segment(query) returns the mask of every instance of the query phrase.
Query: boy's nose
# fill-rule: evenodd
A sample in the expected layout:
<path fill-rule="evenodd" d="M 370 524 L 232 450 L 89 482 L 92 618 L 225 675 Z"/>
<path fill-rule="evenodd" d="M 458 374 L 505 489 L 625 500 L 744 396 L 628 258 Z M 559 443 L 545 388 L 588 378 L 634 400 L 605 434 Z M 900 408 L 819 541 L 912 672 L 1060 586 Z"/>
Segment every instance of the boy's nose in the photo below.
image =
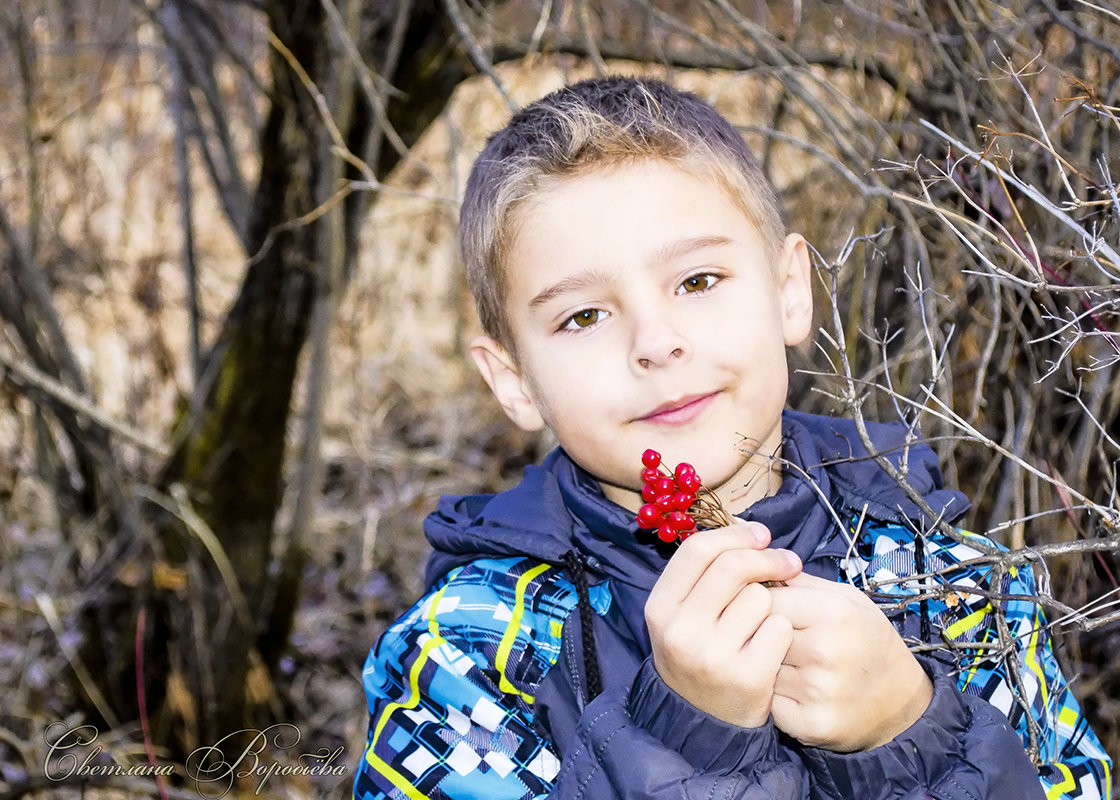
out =
<path fill-rule="evenodd" d="M 660 366 L 673 359 L 680 359 L 683 355 L 683 349 L 678 347 L 668 354 L 668 356 L 662 360 L 658 360 L 648 357 L 638 357 L 638 365 L 643 369 L 649 369 L 655 366 Z"/>
<path fill-rule="evenodd" d="M 663 320 L 659 320 L 650 324 L 641 326 L 635 334 L 633 354 L 635 363 L 643 371 L 667 365 L 672 362 L 685 359 L 689 352 L 689 345 L 683 336 Z"/>

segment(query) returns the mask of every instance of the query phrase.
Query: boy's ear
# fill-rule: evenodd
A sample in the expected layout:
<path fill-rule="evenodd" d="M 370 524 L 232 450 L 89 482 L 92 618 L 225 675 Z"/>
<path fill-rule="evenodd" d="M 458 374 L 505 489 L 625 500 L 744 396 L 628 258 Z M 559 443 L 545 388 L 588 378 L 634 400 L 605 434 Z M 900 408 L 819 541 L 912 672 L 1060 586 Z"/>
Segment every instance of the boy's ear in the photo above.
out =
<path fill-rule="evenodd" d="M 470 347 L 471 354 L 479 371 L 508 417 L 519 427 L 527 431 L 536 431 L 542 429 L 545 423 L 517 366 L 515 360 L 506 348 L 489 336 L 480 336 L 473 340 Z"/>
<path fill-rule="evenodd" d="M 806 240 L 799 234 L 789 234 L 784 242 L 778 265 L 778 277 L 783 305 L 783 328 L 785 344 L 792 347 L 801 344 L 810 336 L 813 320 L 813 300 L 810 257 Z"/>

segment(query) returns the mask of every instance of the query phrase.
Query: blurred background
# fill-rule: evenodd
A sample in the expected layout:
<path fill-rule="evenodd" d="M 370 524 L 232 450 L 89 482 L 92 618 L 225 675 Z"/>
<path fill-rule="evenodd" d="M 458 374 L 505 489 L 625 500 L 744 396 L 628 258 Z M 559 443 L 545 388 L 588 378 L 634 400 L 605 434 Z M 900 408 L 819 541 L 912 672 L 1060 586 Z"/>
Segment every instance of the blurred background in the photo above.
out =
<path fill-rule="evenodd" d="M 552 445 L 508 424 L 463 355 L 478 328 L 453 239 L 458 199 L 472 157 L 515 108 L 573 79 L 606 73 L 651 74 L 701 94 L 743 130 L 780 191 L 793 226 L 817 249 L 819 337 L 791 355 L 795 408 L 915 423 L 943 457 L 948 480 L 975 499 L 968 526 L 1015 550 L 1036 571 L 1059 657 L 1107 750 L 1120 753 L 1117 597 L 1120 305 L 1120 11 L 1111 0 L 801 0 L 8 0 L 0 10 L 0 688 L 0 797 L 198 796 L 172 781 L 122 777 L 59 780 L 45 773 L 51 723 L 91 724 L 114 762 L 180 764 L 194 750 L 244 728 L 291 722 L 303 735 L 293 753 L 343 749 L 346 777 L 289 777 L 235 787 L 230 796 L 344 797 L 367 732 L 360 668 L 375 637 L 419 596 L 426 547 L 421 523 L 442 493 L 501 490 Z"/>

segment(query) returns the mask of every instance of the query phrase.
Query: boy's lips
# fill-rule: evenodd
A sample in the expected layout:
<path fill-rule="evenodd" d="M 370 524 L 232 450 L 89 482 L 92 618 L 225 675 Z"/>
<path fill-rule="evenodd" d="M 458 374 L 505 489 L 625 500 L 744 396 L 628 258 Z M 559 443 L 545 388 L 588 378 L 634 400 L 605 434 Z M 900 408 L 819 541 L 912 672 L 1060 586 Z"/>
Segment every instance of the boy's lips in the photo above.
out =
<path fill-rule="evenodd" d="M 664 425 L 681 425 L 689 423 L 698 417 L 710 404 L 715 399 L 717 392 L 689 396 L 665 403 L 657 407 L 647 414 L 635 421 Z"/>

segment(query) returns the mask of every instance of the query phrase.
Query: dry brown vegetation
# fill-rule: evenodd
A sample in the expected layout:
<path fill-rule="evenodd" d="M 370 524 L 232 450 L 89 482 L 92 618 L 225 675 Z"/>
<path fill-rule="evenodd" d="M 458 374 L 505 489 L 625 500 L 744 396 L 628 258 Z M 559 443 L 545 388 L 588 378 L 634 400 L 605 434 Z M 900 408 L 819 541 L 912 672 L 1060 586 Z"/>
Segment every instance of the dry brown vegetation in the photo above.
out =
<path fill-rule="evenodd" d="M 500 489 L 549 445 L 510 428 L 461 355 L 476 325 L 453 245 L 456 200 L 472 155 L 514 107 L 568 80 L 604 71 L 651 72 L 706 96 L 743 129 L 780 187 L 792 221 L 820 250 L 820 338 L 794 355 L 793 406 L 917 423 L 942 455 L 950 481 L 975 499 L 969 526 L 992 536 L 1038 573 L 1066 671 L 1109 752 L 1120 753 L 1117 594 L 1118 531 L 1120 226 L 1120 16 L 1105 3 L 971 0 L 785 3 L 647 0 L 444 0 L 431 20 L 401 1 L 378 4 L 311 3 L 339 13 L 332 70 L 309 71 L 309 82 L 349 62 L 354 85 L 388 109 L 369 129 L 382 144 L 342 152 L 321 123 L 321 98 L 341 132 L 353 134 L 362 116 L 344 108 L 345 90 L 323 81 L 318 99 L 297 79 L 284 89 L 303 98 L 307 136 L 333 171 L 321 186 L 249 236 L 252 188 L 271 155 L 260 142 L 292 58 L 277 16 L 302 3 L 164 2 L 15 2 L 0 15 L 0 538 L 0 797 L 78 795 L 80 784 L 43 778 L 51 722 L 98 724 L 101 746 L 119 762 L 177 761 L 185 744 L 208 743 L 206 719 L 225 676 L 205 658 L 241 597 L 263 637 L 243 636 L 246 721 L 298 724 L 307 751 L 344 747 L 347 766 L 357 760 L 366 731 L 360 672 L 366 650 L 383 627 L 417 596 L 425 551 L 420 522 L 442 492 Z M 260 431 L 287 446 L 275 476 L 254 468 L 220 479 L 240 492 L 272 479 L 281 489 L 265 525 L 263 590 L 244 596 L 243 558 L 222 559 L 247 529 L 216 516 L 190 470 L 164 480 L 193 430 L 184 411 L 207 403 L 205 363 L 218 364 L 250 269 L 278 250 L 339 271 L 314 273 L 328 293 L 308 296 L 287 414 Z M 422 83 L 400 65 L 424 45 L 409 24 L 446 30 L 436 64 L 450 84 Z M 341 796 L 349 780 L 274 779 L 268 790 L 283 796 Z M 132 795 L 198 796 L 188 788 L 117 778 L 101 791 Z M 196 118 L 176 93 L 175 42 L 189 66 L 210 59 L 187 83 Z M 272 603 L 255 605 L 260 596 L 298 599 L 287 632 Z M 168 739 L 142 726 L 145 694 L 149 715 L 177 720 Z M 346 255 L 314 248 L 346 239 Z M 128 671 L 140 643 L 142 680 Z M 328 296 L 318 325 L 310 308 Z M 318 231 L 305 242 L 283 232 Z M 346 173 L 342 156 L 365 166 Z M 294 562 L 295 583 L 279 581 Z"/>

